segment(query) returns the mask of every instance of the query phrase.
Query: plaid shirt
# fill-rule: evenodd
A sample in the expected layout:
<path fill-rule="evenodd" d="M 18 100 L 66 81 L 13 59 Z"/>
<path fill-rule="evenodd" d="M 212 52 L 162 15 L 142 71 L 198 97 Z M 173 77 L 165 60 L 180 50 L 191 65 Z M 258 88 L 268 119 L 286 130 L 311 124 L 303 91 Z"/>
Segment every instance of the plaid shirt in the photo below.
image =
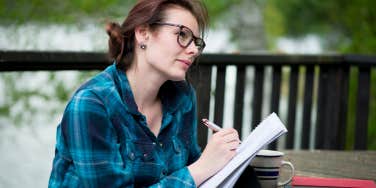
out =
<path fill-rule="evenodd" d="M 66 107 L 62 120 L 57 129 L 57 140 L 54 160 L 48 187 L 149 187 L 196 187 L 187 167 L 200 156 L 200 149 L 197 143 L 196 117 L 196 102 L 194 90 L 187 82 L 177 82 L 167 81 L 161 88 L 159 93 L 162 103 L 163 115 L 161 128 L 157 138 L 147 126 L 146 117 L 139 112 L 132 93 L 126 74 L 122 71 L 117 69 L 115 65 L 111 65 L 105 70 L 83 85 L 76 92 Z"/>

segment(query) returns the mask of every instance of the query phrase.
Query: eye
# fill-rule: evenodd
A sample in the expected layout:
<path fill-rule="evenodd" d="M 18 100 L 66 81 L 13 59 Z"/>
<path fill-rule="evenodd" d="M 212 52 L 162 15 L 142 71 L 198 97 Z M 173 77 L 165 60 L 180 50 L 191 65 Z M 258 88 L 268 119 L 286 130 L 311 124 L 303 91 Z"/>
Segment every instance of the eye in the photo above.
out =
<path fill-rule="evenodd" d="M 181 31 L 177 34 L 179 34 L 179 38 L 180 37 L 183 39 L 187 39 L 189 36 L 186 31 Z"/>

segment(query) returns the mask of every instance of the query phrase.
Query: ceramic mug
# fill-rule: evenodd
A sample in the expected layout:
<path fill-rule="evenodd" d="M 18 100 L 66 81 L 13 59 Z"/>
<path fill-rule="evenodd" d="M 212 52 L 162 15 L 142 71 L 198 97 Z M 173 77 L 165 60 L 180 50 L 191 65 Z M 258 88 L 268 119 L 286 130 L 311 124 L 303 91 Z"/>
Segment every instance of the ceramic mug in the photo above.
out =
<path fill-rule="evenodd" d="M 289 162 L 283 160 L 284 153 L 280 152 L 281 151 L 267 150 L 260 150 L 252 160 L 250 164 L 253 168 L 259 180 L 259 182 L 262 188 L 274 188 L 276 187 L 285 185 L 289 183 L 292 179 L 294 175 L 294 166 Z M 291 169 L 291 173 L 288 179 L 282 182 L 279 182 L 279 176 L 280 168 L 283 167 L 288 167 Z"/>

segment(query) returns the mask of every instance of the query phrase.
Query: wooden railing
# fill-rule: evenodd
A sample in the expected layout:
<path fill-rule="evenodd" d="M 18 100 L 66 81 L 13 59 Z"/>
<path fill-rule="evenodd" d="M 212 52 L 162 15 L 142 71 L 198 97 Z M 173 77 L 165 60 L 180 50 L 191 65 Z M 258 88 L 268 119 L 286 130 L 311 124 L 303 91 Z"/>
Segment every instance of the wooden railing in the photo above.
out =
<path fill-rule="evenodd" d="M 198 100 L 198 115 L 199 119 L 210 116 L 210 98 L 214 98 L 214 121 L 221 126 L 224 118 L 224 103 L 226 83 L 226 68 L 231 65 L 236 66 L 236 83 L 233 116 L 233 126 L 241 133 L 243 124 L 252 127 L 263 118 L 262 111 L 266 106 L 262 102 L 265 96 L 264 89 L 266 69 L 272 68 L 271 93 L 268 106 L 270 112 L 279 112 L 282 97 L 287 95 L 287 119 L 285 123 L 289 131 L 283 149 L 289 149 L 294 148 L 294 140 L 298 135 L 296 131 L 298 109 L 302 110 L 301 124 L 302 128 L 300 149 L 309 149 L 313 121 L 316 125 L 314 149 L 344 149 L 345 145 L 349 98 L 349 81 L 350 69 L 358 69 L 358 79 L 356 110 L 355 140 L 354 149 L 367 149 L 367 134 L 369 115 L 376 112 L 369 112 L 370 92 L 371 85 L 370 80 L 371 71 L 376 67 L 376 56 L 346 55 L 241 55 L 219 54 L 205 54 L 200 57 L 198 65 L 192 67 L 189 74 L 189 79 L 196 88 Z M 66 70 L 102 70 L 111 63 L 104 53 L 78 52 L 58 52 L 0 51 L 0 71 L 28 71 L 45 70 L 49 71 Z M 298 82 L 303 69 L 304 76 L 302 108 L 298 108 Z M 202 147 L 207 142 L 207 128 L 198 125 L 199 142 Z M 244 102 L 246 87 L 249 83 L 253 87 L 252 100 L 251 104 L 247 104 Z M 283 75 L 288 75 L 288 94 L 281 94 L 283 84 Z M 246 71 L 249 67 L 253 67 L 253 84 L 246 79 Z M 251 114 L 246 114 L 243 110 L 245 105 L 251 105 Z M 242 123 L 245 115 L 253 117 L 249 123 Z M 216 75 L 214 88 L 210 87 L 214 70 Z M 275 149 L 278 144 L 272 143 L 269 148 Z M 284 74 L 285 68 L 290 73 Z"/>

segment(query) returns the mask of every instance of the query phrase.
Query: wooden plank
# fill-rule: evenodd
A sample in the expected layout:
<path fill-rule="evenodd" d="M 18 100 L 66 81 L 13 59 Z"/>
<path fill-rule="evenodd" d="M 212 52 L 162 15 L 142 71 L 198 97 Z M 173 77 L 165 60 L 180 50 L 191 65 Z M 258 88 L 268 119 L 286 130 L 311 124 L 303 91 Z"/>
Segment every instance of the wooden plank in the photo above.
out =
<path fill-rule="evenodd" d="M 245 66 L 238 66 L 237 69 L 235 96 L 234 111 L 233 127 L 238 131 L 239 135 L 240 139 L 241 138 L 243 134 L 242 132 L 243 112 L 244 103 L 245 79 Z"/>
<path fill-rule="evenodd" d="M 272 84 L 271 99 L 271 108 L 270 106 L 271 111 L 276 113 L 279 114 L 280 94 L 281 86 L 281 66 L 273 66 Z M 275 141 L 269 144 L 269 149 L 275 150 L 276 148 L 277 150 L 277 142 Z"/>
<path fill-rule="evenodd" d="M 348 65 L 343 65 L 339 67 L 339 73 L 340 79 L 339 77 L 340 82 L 339 85 L 340 85 L 339 106 L 339 111 L 338 130 L 338 145 L 337 149 L 343 150 L 345 149 L 346 139 L 346 132 L 347 118 L 349 95 L 349 82 L 350 66 Z"/>
<path fill-rule="evenodd" d="M 348 89 L 348 85 L 346 80 L 346 75 L 348 75 L 348 70 L 346 65 L 340 66 L 334 65 L 330 65 L 328 71 L 328 81 L 327 79 L 328 88 L 326 96 L 327 97 L 326 108 L 324 110 L 326 114 L 325 127 L 323 128 L 324 132 L 324 136 L 323 145 L 322 149 L 344 149 L 345 141 L 346 126 L 345 125 L 346 121 L 346 117 L 342 115 L 347 114 L 347 105 L 343 104 L 343 100 L 347 101 Z"/>
<path fill-rule="evenodd" d="M 338 104 L 340 92 L 339 84 L 337 78 L 337 72 L 336 68 L 338 67 L 329 66 L 328 73 L 328 79 L 327 81 L 328 85 L 328 89 L 326 94 L 327 100 L 327 106 L 325 110 L 326 116 L 326 124 L 324 128 L 324 136 L 325 134 L 323 149 L 336 149 L 338 144 L 338 127 L 338 114 L 339 116 L 338 109 Z"/>
<path fill-rule="evenodd" d="M 223 124 L 223 114 L 224 108 L 225 90 L 226 66 L 219 65 L 218 64 L 217 69 L 216 87 L 215 94 L 214 114 L 214 122 L 220 126 L 224 125 Z"/>
<path fill-rule="evenodd" d="M 313 94 L 314 66 L 306 66 L 305 80 L 304 89 L 304 98 L 303 111 L 302 126 L 302 130 L 301 141 L 302 139 L 301 148 L 304 149 L 308 149 L 309 147 L 311 128 L 311 116 L 312 108 Z"/>
<path fill-rule="evenodd" d="M 264 66 L 255 66 L 255 72 L 254 87 L 253 91 L 252 108 L 252 115 L 251 126 L 252 128 L 256 126 L 257 124 L 261 122 L 262 103 L 263 99 L 263 94 L 264 74 Z"/>
<path fill-rule="evenodd" d="M 106 53 L 85 52 L 52 52 L 24 51 L 0 51 L 0 71 L 32 71 L 47 70 L 51 71 L 62 70 L 102 70 L 109 65 L 113 63 L 108 57 Z"/>
<path fill-rule="evenodd" d="M 365 149 L 367 149 L 367 139 L 368 117 L 369 109 L 370 87 L 370 67 L 360 67 L 359 70 L 357 98 L 356 122 L 355 135 L 355 142 L 354 149 L 360 150 Z"/>
<path fill-rule="evenodd" d="M 298 85 L 298 81 L 299 67 L 298 66 L 291 66 L 290 76 L 289 87 L 288 109 L 287 128 L 289 132 L 288 131 L 286 142 L 286 149 L 291 149 L 294 147 L 295 129 L 296 108 L 297 98 Z"/>
<path fill-rule="evenodd" d="M 347 104 L 348 96 L 348 81 L 349 67 L 345 65 L 340 66 L 334 65 L 329 65 L 325 66 L 321 66 L 320 72 L 320 76 L 318 98 L 317 116 L 316 133 L 316 149 L 344 149 L 345 141 L 346 125 Z"/>
<path fill-rule="evenodd" d="M 53 70 L 101 70 L 113 62 L 109 59 L 107 53 L 99 52 L 78 52 L 34 51 L 5 51 L 0 50 L 0 71 L 16 71 Z M 200 64 L 211 65 L 225 64 L 228 65 L 258 65 L 262 66 L 271 65 L 300 65 L 303 63 L 306 65 L 317 65 L 342 64 L 344 59 L 347 65 L 363 65 L 372 66 L 376 65 L 376 56 L 362 55 L 275 55 L 253 54 L 203 54 L 200 58 Z"/>
<path fill-rule="evenodd" d="M 205 126 L 201 126 L 201 120 L 202 118 L 206 118 L 209 116 L 210 96 L 211 70 L 211 66 L 204 65 L 200 65 L 198 69 L 192 69 L 193 72 L 190 72 L 191 75 L 199 75 L 195 77 L 192 77 L 192 81 L 191 81 L 194 86 L 196 90 L 197 96 L 197 107 L 198 113 L 197 132 L 198 142 L 201 148 L 205 148 L 207 142 L 208 130 Z"/>
<path fill-rule="evenodd" d="M 289 150 L 285 150 L 284 153 L 285 153 L 284 160 L 290 161 L 294 166 L 296 171 L 296 175 L 304 176 L 327 177 L 340 178 L 344 178 L 367 179 L 376 180 L 376 151 L 345 151 L 323 150 L 294 150 L 296 151 Z"/>
<path fill-rule="evenodd" d="M 311 64 L 309 65 L 326 64 L 324 65 L 331 64 L 341 64 L 343 59 L 343 55 L 299 55 L 295 54 L 291 55 L 267 54 L 268 55 L 262 54 L 235 54 L 237 55 L 229 54 L 204 54 L 199 58 L 204 62 L 206 62 L 214 64 L 214 62 L 221 64 L 234 65 L 258 65 L 262 66 L 273 65 L 301 65 L 303 61 L 305 65 Z M 371 59 L 367 63 L 371 63 L 375 62 L 376 64 L 375 58 L 374 60 L 372 55 L 371 58 L 366 58 L 370 56 L 361 56 L 358 58 L 367 59 Z"/>
<path fill-rule="evenodd" d="M 326 95 L 328 91 L 328 66 L 320 66 L 319 81 L 318 91 L 317 114 L 316 124 L 315 143 L 315 148 L 318 149 L 323 149 L 324 145 L 325 136 L 325 132 L 324 129 L 327 124 L 326 119 L 327 121 L 327 115 L 326 111 L 327 107 L 327 97 Z"/>

